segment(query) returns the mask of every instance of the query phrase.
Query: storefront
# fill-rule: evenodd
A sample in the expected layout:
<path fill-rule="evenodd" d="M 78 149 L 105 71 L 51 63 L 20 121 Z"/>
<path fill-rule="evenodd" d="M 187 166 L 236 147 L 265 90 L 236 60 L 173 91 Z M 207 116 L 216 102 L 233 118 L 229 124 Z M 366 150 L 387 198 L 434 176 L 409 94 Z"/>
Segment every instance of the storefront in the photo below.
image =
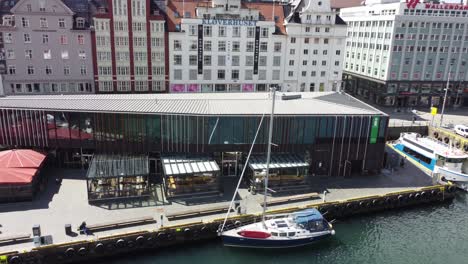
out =
<path fill-rule="evenodd" d="M 269 184 L 269 188 L 275 191 L 275 188 L 290 186 L 298 186 L 307 184 L 308 178 L 308 169 L 310 165 L 304 158 L 294 154 L 284 153 L 271 155 L 270 165 Z M 251 188 L 258 190 L 262 189 L 264 185 L 264 179 L 266 175 L 266 169 L 267 161 L 265 155 L 253 155 L 250 160 L 249 167 L 252 173 L 251 180 Z"/>
<path fill-rule="evenodd" d="M 150 196 L 149 187 L 149 164 L 147 156 L 104 155 L 94 155 L 87 173 L 87 177 L 88 199 L 90 202 L 114 199 L 131 198 L 144 198 Z"/>
<path fill-rule="evenodd" d="M 183 196 L 194 196 L 204 194 L 217 194 L 222 192 L 220 177 L 220 169 L 217 163 L 211 158 L 207 156 L 186 156 L 176 155 L 174 156 L 167 156 L 162 158 L 162 164 L 164 173 L 164 177 L 166 189 L 166 194 L 168 198 L 175 198 Z"/>

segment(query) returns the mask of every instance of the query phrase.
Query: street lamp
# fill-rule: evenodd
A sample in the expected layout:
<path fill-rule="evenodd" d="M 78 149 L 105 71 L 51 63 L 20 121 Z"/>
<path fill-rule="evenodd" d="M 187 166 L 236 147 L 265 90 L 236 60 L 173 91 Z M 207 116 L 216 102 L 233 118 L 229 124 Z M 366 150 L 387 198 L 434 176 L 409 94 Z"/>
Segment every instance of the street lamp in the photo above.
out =
<path fill-rule="evenodd" d="M 453 64 L 450 64 L 448 75 L 447 84 L 446 83 L 445 93 L 444 97 L 443 104 L 441 112 L 440 124 L 441 128 L 443 124 L 443 119 L 445 107 L 447 96 L 447 94 L 449 89 L 450 77 L 451 71 Z"/>

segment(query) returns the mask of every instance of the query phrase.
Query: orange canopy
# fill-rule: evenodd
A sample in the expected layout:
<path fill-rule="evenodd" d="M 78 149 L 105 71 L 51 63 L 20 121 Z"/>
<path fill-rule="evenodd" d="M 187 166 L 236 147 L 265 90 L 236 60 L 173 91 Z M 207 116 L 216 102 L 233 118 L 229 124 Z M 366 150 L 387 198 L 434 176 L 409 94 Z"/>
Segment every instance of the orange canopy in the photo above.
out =
<path fill-rule="evenodd" d="M 46 155 L 36 151 L 28 149 L 14 149 L 12 150 L 0 151 L 0 168 L 40 168 L 45 159 Z"/>
<path fill-rule="evenodd" d="M 22 184 L 27 184 L 31 183 L 35 175 L 36 175 L 37 169 L 31 168 L 0 168 L 0 185 Z"/>

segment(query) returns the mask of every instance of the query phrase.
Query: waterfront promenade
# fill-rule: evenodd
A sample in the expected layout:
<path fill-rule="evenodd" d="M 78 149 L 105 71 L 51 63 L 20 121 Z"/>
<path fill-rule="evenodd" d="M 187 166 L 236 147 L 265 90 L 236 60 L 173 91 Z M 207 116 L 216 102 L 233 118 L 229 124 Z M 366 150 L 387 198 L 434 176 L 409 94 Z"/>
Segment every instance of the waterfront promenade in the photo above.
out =
<path fill-rule="evenodd" d="M 155 230 L 161 226 L 161 215 L 163 215 L 163 225 L 172 225 L 211 220 L 225 216 L 221 214 L 186 219 L 169 222 L 164 216 L 165 214 L 197 209 L 202 210 L 208 206 L 228 204 L 235 184 L 235 178 L 230 178 L 225 181 L 227 191 L 224 195 L 205 203 L 187 205 L 183 203 L 173 202 L 162 205 L 155 201 L 132 202 L 122 203 L 110 203 L 106 206 L 102 204 L 98 206 L 88 204 L 86 189 L 85 171 L 77 170 L 52 169 L 46 174 L 49 179 L 48 186 L 35 201 L 16 204 L 0 205 L 0 220 L 2 236 L 30 233 L 33 225 L 39 224 L 43 235 L 52 235 L 54 243 L 61 243 L 73 241 L 90 239 L 133 231 L 146 230 Z M 348 178 L 315 178 L 312 184 L 313 190 L 321 194 L 320 198 L 293 203 L 271 206 L 271 210 L 322 202 L 323 191 L 327 189 L 326 201 L 334 201 L 367 196 L 378 195 L 417 188 L 431 185 L 431 179 L 424 171 L 409 163 L 405 167 L 392 172 L 386 169 L 379 175 L 356 176 Z M 117 229 L 101 232 L 97 232 L 90 236 L 76 234 L 76 236 L 66 236 L 64 228 L 64 224 L 72 224 L 74 232 L 83 220 L 90 224 L 97 224 L 112 221 L 147 216 L 153 216 L 158 222 L 154 224 Z M 252 195 L 242 188 L 238 193 L 242 200 L 241 205 L 245 206 L 248 213 L 261 213 L 263 198 L 260 194 Z M 0 252 L 29 250 L 34 247 L 32 242 L 12 245 L 0 245 Z M 63 178 L 61 185 L 57 185 L 54 180 L 57 176 Z"/>

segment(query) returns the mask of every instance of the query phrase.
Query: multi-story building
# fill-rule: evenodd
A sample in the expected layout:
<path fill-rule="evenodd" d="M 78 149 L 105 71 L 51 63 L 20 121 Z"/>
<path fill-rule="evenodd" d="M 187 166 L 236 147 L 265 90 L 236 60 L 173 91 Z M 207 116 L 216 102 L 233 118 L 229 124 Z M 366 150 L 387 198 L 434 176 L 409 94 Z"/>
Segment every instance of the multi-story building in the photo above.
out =
<path fill-rule="evenodd" d="M 272 2 L 211 0 L 206 2 L 170 0 L 167 6 L 167 15 L 169 35 L 168 56 L 170 87 L 170 92 L 238 92 L 265 91 L 272 86 L 280 87 L 284 91 L 330 91 L 335 84 L 341 80 L 341 51 L 344 47 L 345 26 L 331 9 L 328 1 L 320 1 L 321 5 L 312 1 L 305 0 L 292 4 L 285 5 Z"/>
<path fill-rule="evenodd" d="M 95 0 L 92 12 L 94 29 L 92 33 L 96 92 L 101 93 L 155 92 L 161 92 L 166 90 L 165 41 L 165 24 L 164 17 L 159 14 L 159 9 L 154 1 L 146 0 Z"/>
<path fill-rule="evenodd" d="M 343 61 L 344 55 L 343 50 L 345 42 L 347 26 L 344 22 L 330 6 L 330 1 L 315 1 L 301 0 L 303 1 L 293 2 L 288 7 L 288 14 L 285 20 L 285 26 L 287 35 L 287 47 L 285 59 L 284 85 L 287 90 L 314 91 L 335 91 L 340 89 L 341 84 Z"/>
<path fill-rule="evenodd" d="M 451 106 L 468 105 L 468 6 L 457 4 L 443 4 L 425 3 L 417 1 L 389 0 L 373 0 L 371 5 L 342 9 L 340 16 L 348 23 L 344 75 L 347 91 L 380 105 L 402 107 L 413 107 L 420 106 L 425 107 L 442 105 L 447 81 L 450 80 L 446 105 Z"/>
<path fill-rule="evenodd" d="M 93 71 L 91 55 L 91 43 L 89 22 L 86 17 L 81 16 L 59 0 L 40 1 L 34 0 L 16 0 L 14 1 L 1 1 L 2 9 L 2 24 L 0 28 L 2 49 L 0 59 L 4 90 L 5 95 L 27 94 L 80 93 L 90 93 L 94 91 L 93 84 Z M 86 0 L 73 1 L 73 8 L 88 4 Z"/>

